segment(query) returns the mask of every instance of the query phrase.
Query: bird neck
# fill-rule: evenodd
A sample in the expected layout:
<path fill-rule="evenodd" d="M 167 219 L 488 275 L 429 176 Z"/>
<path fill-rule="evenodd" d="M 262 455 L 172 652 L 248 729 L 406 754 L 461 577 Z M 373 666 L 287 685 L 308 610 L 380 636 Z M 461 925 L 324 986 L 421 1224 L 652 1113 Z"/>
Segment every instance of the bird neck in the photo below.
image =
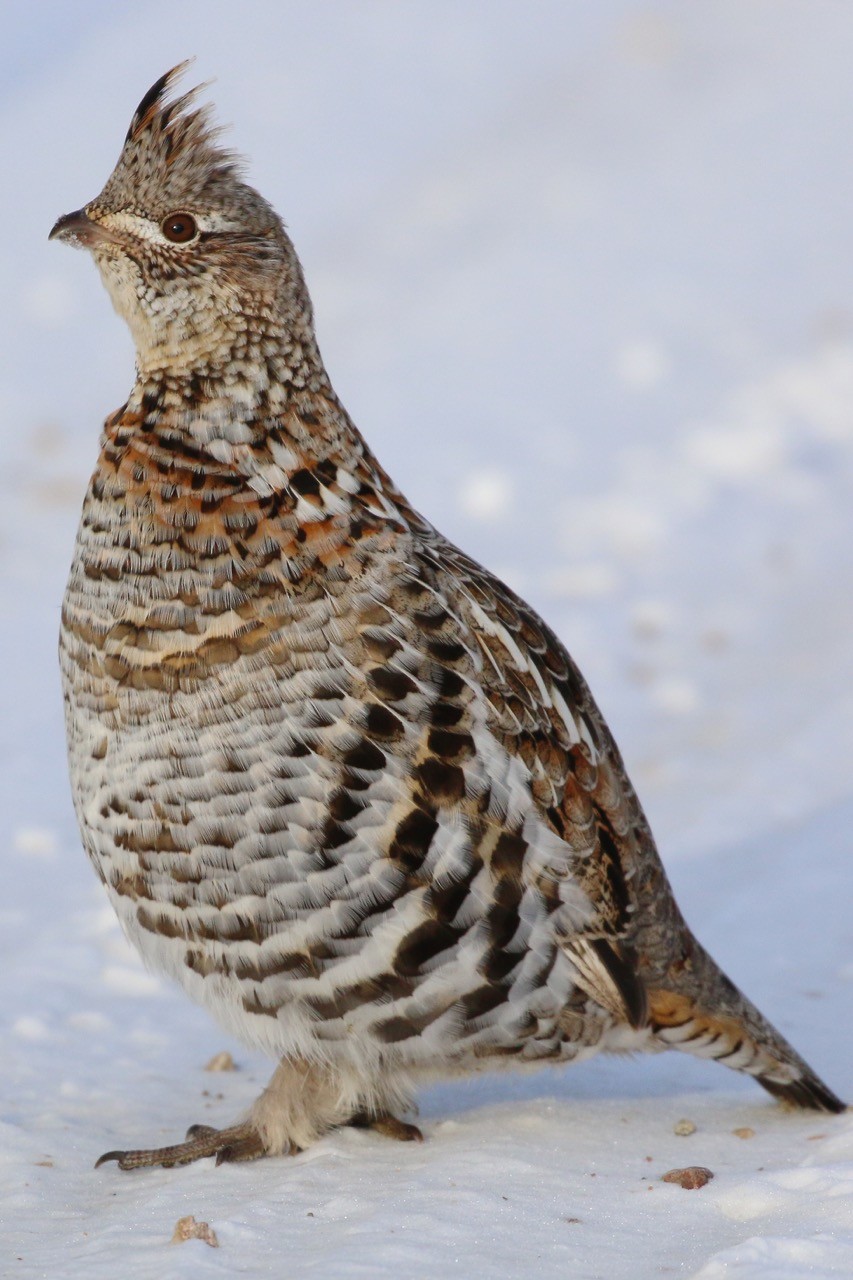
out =
<path fill-rule="evenodd" d="M 320 357 L 311 323 L 276 328 L 268 323 L 237 323 L 231 314 L 220 325 L 217 347 L 207 340 L 200 349 L 188 342 L 179 355 L 171 351 L 169 360 L 156 358 L 153 346 L 139 353 L 136 381 L 127 403 L 105 423 L 101 460 L 105 472 L 120 471 L 122 493 L 135 493 L 146 507 L 151 493 L 163 487 L 170 499 L 162 514 L 167 523 L 181 517 L 182 503 L 197 504 L 209 488 L 208 500 L 236 485 L 262 501 L 286 498 L 285 506 L 296 503 L 304 516 L 316 521 L 312 506 L 322 498 L 339 518 L 353 502 L 372 502 L 383 519 L 397 520 L 404 509 L 416 518 L 374 457 L 334 393 Z"/>
<path fill-rule="evenodd" d="M 236 591 L 248 573 L 268 564 L 272 553 L 281 560 L 289 589 L 308 571 L 340 573 L 347 547 L 384 545 L 415 527 L 429 528 L 390 480 L 331 391 L 291 389 L 276 412 L 217 398 L 208 392 L 193 401 L 182 382 L 149 379 L 139 381 L 129 402 L 107 420 L 89 493 L 97 524 L 91 538 L 94 557 L 120 556 L 121 574 L 133 576 L 126 558 L 127 550 L 160 567 L 171 565 L 175 544 L 205 552 L 196 575 L 219 577 Z"/>
<path fill-rule="evenodd" d="M 204 330 L 196 321 L 191 330 L 180 331 L 177 326 L 164 326 L 164 332 L 143 343 L 137 340 L 136 380 L 122 416 L 137 420 L 144 430 L 164 437 L 171 436 L 216 453 L 218 442 L 262 447 L 272 426 L 289 419 L 296 429 L 304 416 L 307 432 L 296 433 L 312 437 L 319 448 L 325 435 L 338 444 L 344 435 L 358 436 L 336 397 L 323 364 L 309 317 L 231 312 L 221 315 L 216 324 Z"/>
<path fill-rule="evenodd" d="M 275 413 L 285 410 L 295 391 L 331 392 L 330 385 L 310 323 L 284 323 L 268 315 L 233 312 L 217 316 L 206 328 L 196 316 L 191 327 L 170 325 L 140 341 L 137 333 L 137 375 L 134 393 L 138 398 L 155 395 L 162 408 L 192 413 L 203 406 L 220 406 L 226 415 L 240 417 L 258 408 Z"/>

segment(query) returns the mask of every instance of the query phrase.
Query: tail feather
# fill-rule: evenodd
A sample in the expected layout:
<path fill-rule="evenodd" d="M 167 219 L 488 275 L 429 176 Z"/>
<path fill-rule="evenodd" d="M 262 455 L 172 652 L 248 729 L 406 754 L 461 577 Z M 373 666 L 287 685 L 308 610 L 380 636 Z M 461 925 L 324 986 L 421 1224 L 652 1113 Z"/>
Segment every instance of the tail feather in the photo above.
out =
<path fill-rule="evenodd" d="M 663 1045 L 716 1061 L 752 1076 L 772 1095 L 796 1107 L 838 1113 L 846 1110 L 845 1104 L 820 1079 L 792 1047 L 696 944 L 689 970 L 681 972 L 672 984 L 680 989 L 652 989 L 649 994 L 649 1022 L 657 1040 Z"/>
<path fill-rule="evenodd" d="M 758 1081 L 768 1092 L 782 1101 L 800 1108 L 840 1114 L 848 1109 L 845 1103 L 814 1074 L 808 1076 L 787 1084 L 781 1084 L 774 1080 L 758 1077 Z"/>

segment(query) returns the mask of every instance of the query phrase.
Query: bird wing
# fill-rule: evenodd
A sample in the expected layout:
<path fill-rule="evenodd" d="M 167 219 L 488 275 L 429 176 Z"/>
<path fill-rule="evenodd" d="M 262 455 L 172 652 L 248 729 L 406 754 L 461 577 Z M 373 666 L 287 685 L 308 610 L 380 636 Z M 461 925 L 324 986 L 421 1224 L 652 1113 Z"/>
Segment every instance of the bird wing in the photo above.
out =
<path fill-rule="evenodd" d="M 535 887 L 580 989 L 620 1020 L 638 1028 L 647 1022 L 647 998 L 629 939 L 632 904 L 630 885 L 640 862 L 637 846 L 648 830 L 612 739 L 586 686 L 561 644 L 527 605 L 462 552 L 431 532 L 416 537 L 387 601 L 396 617 L 399 646 L 390 667 L 408 676 L 427 700 L 418 713 L 428 723 L 411 764 L 419 813 L 427 810 L 445 821 L 462 820 L 471 836 L 475 858 L 487 862 L 494 899 L 492 914 L 498 944 L 510 945 L 528 887 Z M 379 680 L 389 691 L 395 682 L 390 673 Z"/>

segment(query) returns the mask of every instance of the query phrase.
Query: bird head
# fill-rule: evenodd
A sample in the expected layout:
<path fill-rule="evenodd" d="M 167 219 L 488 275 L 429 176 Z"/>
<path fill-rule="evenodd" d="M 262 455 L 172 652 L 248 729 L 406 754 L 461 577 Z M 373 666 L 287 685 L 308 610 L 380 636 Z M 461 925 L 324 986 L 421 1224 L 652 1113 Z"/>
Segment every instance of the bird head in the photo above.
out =
<path fill-rule="evenodd" d="M 211 124 L 209 108 L 195 106 L 199 88 L 175 98 L 174 83 L 189 63 L 182 63 L 161 77 L 144 96 L 134 114 L 116 167 L 99 196 L 80 209 L 58 219 L 49 237 L 90 250 L 115 307 L 129 325 L 137 350 L 140 372 L 179 374 L 182 369 L 205 372 L 226 362 L 238 348 L 246 358 L 252 347 L 269 350 L 275 337 L 294 339 L 294 330 L 311 330 L 310 305 L 295 252 L 279 218 L 268 202 L 242 180 L 240 159 L 219 144 L 219 130 Z"/>

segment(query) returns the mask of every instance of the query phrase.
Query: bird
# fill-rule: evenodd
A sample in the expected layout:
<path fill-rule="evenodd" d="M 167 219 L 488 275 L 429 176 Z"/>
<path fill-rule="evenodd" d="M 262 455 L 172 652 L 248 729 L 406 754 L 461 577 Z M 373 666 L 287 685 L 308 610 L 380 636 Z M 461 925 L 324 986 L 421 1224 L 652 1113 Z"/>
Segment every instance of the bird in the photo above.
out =
<path fill-rule="evenodd" d="M 579 670 L 554 632 L 519 595 L 439 533 L 408 501 L 382 467 L 334 392 L 318 348 L 310 298 L 296 252 L 277 212 L 245 181 L 242 159 L 225 147 L 200 88 L 180 92 L 184 62 L 156 80 L 135 111 L 116 167 L 98 197 L 55 223 L 50 237 L 89 251 L 137 349 L 135 379 L 127 402 L 106 419 L 81 515 L 61 617 L 60 652 L 71 785 L 82 843 L 131 943 L 151 969 L 173 978 L 228 1031 L 277 1062 L 271 1081 L 243 1118 L 222 1129 L 196 1124 L 173 1146 L 106 1152 L 122 1169 L 179 1165 L 213 1155 L 218 1163 L 297 1153 L 340 1126 L 355 1125 L 404 1141 L 423 1137 L 406 1116 L 422 1083 L 502 1067 L 558 1066 L 603 1052 L 680 1050 L 753 1076 L 772 1096 L 796 1107 L 840 1113 L 845 1105 L 728 978 L 694 937 L 675 901 L 653 837 L 613 737 Z"/>

